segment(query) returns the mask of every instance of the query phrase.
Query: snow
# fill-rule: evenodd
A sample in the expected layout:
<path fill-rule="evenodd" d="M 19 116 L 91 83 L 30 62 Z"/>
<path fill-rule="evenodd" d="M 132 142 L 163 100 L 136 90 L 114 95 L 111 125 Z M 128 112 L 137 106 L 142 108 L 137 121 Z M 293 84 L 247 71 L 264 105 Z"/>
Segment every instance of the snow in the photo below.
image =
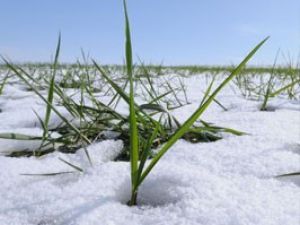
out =
<path fill-rule="evenodd" d="M 126 203 L 130 197 L 130 184 L 129 163 L 112 161 L 122 149 L 123 142 L 109 140 L 91 144 L 87 148 L 92 160 L 92 167 L 89 163 L 83 149 L 74 154 L 53 153 L 37 158 L 12 158 L 0 156 L 0 225 L 24 225 L 65 225 L 69 224 L 84 225 L 96 224 L 111 225 L 135 224 L 140 225 L 202 225 L 280 225 L 284 224 L 298 225 L 300 220 L 300 179 L 275 178 L 276 175 L 300 171 L 300 103 L 278 98 L 274 99 L 269 103 L 275 110 L 271 112 L 259 112 L 260 102 L 244 99 L 233 86 L 226 88 L 217 98 L 230 110 L 224 112 L 216 103 L 201 117 L 220 126 L 229 127 L 249 133 L 243 136 L 225 135 L 223 139 L 216 142 L 192 144 L 182 140 L 178 141 L 161 160 L 142 185 L 140 190 L 137 207 L 128 207 Z M 15 132 L 34 135 L 42 134 L 42 130 L 34 113 L 33 109 L 42 116 L 46 108 L 37 97 L 20 86 L 14 84 L 6 86 L 0 100 L 0 132 Z M 207 83 L 203 75 L 189 77 L 184 80 L 188 87 L 188 96 L 191 104 L 178 109 L 174 114 L 181 121 L 188 117 L 197 107 L 201 99 L 201 94 Z M 39 142 L 17 141 L 0 139 L 0 152 L 34 148 Z M 54 176 L 26 176 L 21 174 L 35 174 L 73 171 L 75 170 L 58 159 L 64 159 L 84 169 L 84 173 L 78 172 Z M 54 115 L 51 120 L 52 126 L 60 121 Z"/>

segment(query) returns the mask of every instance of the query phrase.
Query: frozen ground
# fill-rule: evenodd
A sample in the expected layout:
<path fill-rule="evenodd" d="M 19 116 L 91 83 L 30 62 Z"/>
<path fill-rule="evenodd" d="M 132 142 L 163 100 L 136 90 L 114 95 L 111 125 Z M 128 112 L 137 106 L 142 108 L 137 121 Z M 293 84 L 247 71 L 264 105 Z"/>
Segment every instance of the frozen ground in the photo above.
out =
<path fill-rule="evenodd" d="M 251 225 L 298 225 L 300 221 L 300 182 L 296 178 L 284 179 L 277 179 L 273 176 L 300 170 L 300 109 L 299 102 L 293 102 L 281 99 L 275 99 L 270 102 L 275 111 L 262 113 L 258 110 L 260 102 L 246 100 L 229 86 L 217 98 L 230 110 L 225 112 L 215 104 L 203 115 L 204 119 L 222 126 L 234 128 L 250 134 L 241 137 L 228 135 L 218 142 L 193 144 L 181 140 L 166 154 L 141 187 L 138 201 L 141 205 L 137 207 L 129 207 L 125 204 L 130 196 L 129 164 L 125 162 L 115 162 L 111 160 L 122 150 L 122 141 L 107 141 L 95 143 L 88 147 L 94 166 L 90 167 L 82 150 L 73 155 L 54 153 L 38 158 L 11 158 L 0 156 L 0 225 L 54 225 L 81 224 L 122 225 L 126 224 L 137 225 Z M 0 99 L 0 132 L 15 132 L 35 135 L 43 133 L 32 109 L 43 115 L 45 106 L 33 94 L 16 85 L 7 85 Z M 173 113 L 182 120 L 192 113 L 199 103 L 202 89 L 207 84 L 202 76 L 195 76 L 184 80 L 188 87 L 188 96 L 192 103 Z M 72 168 L 57 159 L 60 157 L 86 169 L 84 174 L 70 174 L 48 177 L 19 175 L 26 173 L 46 173 L 72 171 Z M 0 152 L 37 147 L 38 143 L 0 140 Z M 51 123 L 56 123 L 57 119 L 54 115 Z"/>

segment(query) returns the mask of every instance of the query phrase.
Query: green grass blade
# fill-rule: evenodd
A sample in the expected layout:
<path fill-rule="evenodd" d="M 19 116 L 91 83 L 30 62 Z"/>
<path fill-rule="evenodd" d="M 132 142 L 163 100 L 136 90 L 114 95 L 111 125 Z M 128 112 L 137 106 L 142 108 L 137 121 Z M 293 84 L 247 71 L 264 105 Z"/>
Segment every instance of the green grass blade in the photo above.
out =
<path fill-rule="evenodd" d="M 0 95 L 2 95 L 4 88 L 5 84 L 6 84 L 9 77 L 9 73 L 8 73 L 3 80 L 2 84 L 0 84 Z"/>
<path fill-rule="evenodd" d="M 103 68 L 101 68 L 93 59 L 92 61 L 93 63 L 96 68 L 101 74 L 105 79 L 118 94 L 129 104 L 129 100 L 130 102 L 128 95 L 124 92 L 122 88 L 121 88 L 111 79 L 109 77 L 106 73 Z"/>
<path fill-rule="evenodd" d="M 292 82 L 289 84 L 270 94 L 270 97 L 274 97 L 276 96 L 287 89 L 291 87 L 300 82 L 300 79 L 297 79 L 299 80 L 294 80 L 296 81 Z"/>
<path fill-rule="evenodd" d="M 174 92 L 172 91 L 174 90 L 170 90 L 158 96 L 150 101 L 149 104 L 151 104 L 157 102 L 164 97 Z"/>
<path fill-rule="evenodd" d="M 215 81 L 216 76 L 213 76 L 212 80 L 209 85 L 204 94 L 204 96 L 200 104 L 201 105 L 204 103 L 209 96 L 210 93 L 213 85 Z"/>
<path fill-rule="evenodd" d="M 78 166 L 75 165 L 61 158 L 59 158 L 59 160 L 68 165 L 76 170 L 80 172 L 84 172 L 83 169 Z"/>
<path fill-rule="evenodd" d="M 43 129 L 43 130 L 47 130 L 46 129 L 44 122 L 37 112 L 34 110 L 33 111 L 37 117 L 41 126 Z M 44 135 L 43 138 L 45 138 Z"/>
<path fill-rule="evenodd" d="M 151 110 L 159 112 L 166 112 L 166 111 L 161 105 L 155 104 L 142 104 L 141 106 L 140 104 L 140 109 L 145 110 Z"/>
<path fill-rule="evenodd" d="M 51 105 L 53 104 L 54 92 L 54 85 L 56 73 L 58 61 L 58 59 L 60 51 L 61 40 L 61 36 L 59 33 L 58 43 L 57 45 L 55 57 L 53 67 L 53 72 L 49 88 L 47 100 L 50 104 L 47 104 L 46 113 L 44 123 L 44 129 L 43 138 L 47 138 L 46 137 L 48 133 L 48 127 L 50 119 L 51 113 L 51 109 L 52 111 Z"/>
<path fill-rule="evenodd" d="M 72 174 L 76 172 L 72 171 L 64 171 L 66 172 L 61 172 L 49 173 L 33 174 L 25 173 L 19 175 L 28 176 L 54 176 L 66 174 Z"/>
<path fill-rule="evenodd" d="M 139 140 L 136 117 L 134 97 L 133 82 L 132 59 L 132 48 L 131 43 L 130 28 L 128 16 L 127 12 L 126 1 L 124 0 L 123 3 L 124 3 L 125 23 L 125 31 L 126 39 L 125 43 L 126 55 L 126 64 L 128 79 L 129 79 L 130 89 L 129 103 L 130 113 L 129 118 L 130 116 L 130 155 L 131 169 L 131 173 L 132 191 L 134 192 L 134 187 L 137 185 L 138 181 L 138 171 L 139 149 Z M 136 198 L 131 200 L 131 204 L 136 204 Z M 132 195 L 135 195 L 135 193 L 132 193 Z"/>
<path fill-rule="evenodd" d="M 281 177 L 285 177 L 296 176 L 300 176 L 300 172 L 296 172 L 292 173 L 284 174 L 276 176 L 277 178 Z"/>
<path fill-rule="evenodd" d="M 268 79 L 266 94 L 265 92 L 264 100 L 260 109 L 262 111 L 267 110 L 267 103 L 269 99 L 270 95 L 273 82 L 272 82 L 274 78 L 276 65 L 277 61 L 280 51 L 280 49 L 279 49 L 276 54 L 274 62 L 272 68 L 269 80 Z"/>
<path fill-rule="evenodd" d="M 176 131 L 158 153 L 152 160 L 146 169 L 143 173 L 139 182 L 142 183 L 145 178 L 150 172 L 160 159 L 175 142 L 184 135 L 184 134 L 192 125 L 199 117 L 208 107 L 215 97 L 230 80 L 235 76 L 243 69 L 246 64 L 263 44 L 266 42 L 269 37 L 267 37 L 256 46 L 245 58 L 231 73 L 216 89 L 200 107 L 194 112 L 190 118 L 186 120 L 184 124 Z"/>
<path fill-rule="evenodd" d="M 155 138 L 157 137 L 159 130 L 159 126 L 158 124 L 160 123 L 162 116 L 161 116 L 159 120 L 159 122 L 156 126 L 150 137 L 147 142 L 145 148 L 142 153 L 141 156 L 141 158 L 139 166 L 139 173 L 138 171 L 139 179 L 143 171 L 145 163 L 148 158 L 150 154 L 151 147 L 153 143 Z M 137 188 L 136 186 L 135 188 Z"/>
<path fill-rule="evenodd" d="M 42 140 L 42 137 L 33 136 L 29 135 L 20 134 L 16 133 L 0 133 L 0 139 L 5 139 L 20 140 L 24 140 L 28 141 L 33 140 Z"/>

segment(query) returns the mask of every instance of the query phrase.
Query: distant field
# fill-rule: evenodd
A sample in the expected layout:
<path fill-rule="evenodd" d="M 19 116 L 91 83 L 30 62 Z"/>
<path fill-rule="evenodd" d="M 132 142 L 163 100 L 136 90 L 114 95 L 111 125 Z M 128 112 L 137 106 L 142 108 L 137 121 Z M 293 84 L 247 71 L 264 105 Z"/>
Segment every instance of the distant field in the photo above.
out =
<path fill-rule="evenodd" d="M 173 71 L 179 73 L 191 74 L 214 73 L 226 73 L 231 71 L 235 68 L 233 65 L 225 66 L 216 66 L 186 65 L 171 66 L 161 65 L 144 65 L 142 66 L 138 65 L 134 67 L 141 72 L 143 67 L 155 73 L 163 75 L 165 71 Z M 288 74 L 295 73 L 299 75 L 300 67 L 300 63 L 297 64 L 293 63 L 289 63 L 292 65 L 274 66 L 265 66 L 261 67 L 253 66 L 248 66 L 243 69 L 242 73 L 250 74 L 260 74 L 264 73 L 268 74 L 272 73 L 281 74 Z M 24 68 L 33 69 L 46 69 L 51 68 L 52 64 L 50 63 L 27 63 L 25 64 L 16 64 L 19 66 Z M 66 64 L 61 64 L 57 67 L 60 69 L 80 69 L 80 67 L 87 67 L 90 69 L 96 69 L 92 64 L 85 65 L 87 64 L 80 62 L 82 63 Z M 108 68 L 111 70 L 123 70 L 125 66 L 121 65 L 103 65 L 104 68 Z M 0 69 L 5 70 L 5 65 L 0 63 Z"/>

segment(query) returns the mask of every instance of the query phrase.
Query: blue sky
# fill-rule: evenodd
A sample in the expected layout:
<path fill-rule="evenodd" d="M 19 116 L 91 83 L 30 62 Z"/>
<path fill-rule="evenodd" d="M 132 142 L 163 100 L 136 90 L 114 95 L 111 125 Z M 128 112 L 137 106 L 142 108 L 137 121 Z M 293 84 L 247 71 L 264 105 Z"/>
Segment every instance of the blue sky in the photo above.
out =
<path fill-rule="evenodd" d="M 182 64 L 226 64 L 237 63 L 261 40 L 270 34 L 271 38 L 255 57 L 251 64 L 259 65 L 272 64 L 278 49 L 296 59 L 300 52 L 300 0 L 250 0 L 246 1 L 230 0 L 211 0 L 207 1 L 193 0 L 128 0 L 128 7 L 131 23 L 134 56 L 141 58 L 145 63 Z M 124 22 L 122 4 L 121 0 L 21 0 L 0 0 L 0 19 L 1 23 L 0 40 L 0 54 L 7 56 L 11 59 L 18 62 L 39 61 L 51 61 L 56 44 L 59 30 L 62 34 L 62 42 L 61 61 L 68 62 L 74 62 L 81 54 L 81 48 L 97 60 L 103 63 L 122 63 L 124 56 Z M 280 61 L 284 64 L 284 56 Z"/>

